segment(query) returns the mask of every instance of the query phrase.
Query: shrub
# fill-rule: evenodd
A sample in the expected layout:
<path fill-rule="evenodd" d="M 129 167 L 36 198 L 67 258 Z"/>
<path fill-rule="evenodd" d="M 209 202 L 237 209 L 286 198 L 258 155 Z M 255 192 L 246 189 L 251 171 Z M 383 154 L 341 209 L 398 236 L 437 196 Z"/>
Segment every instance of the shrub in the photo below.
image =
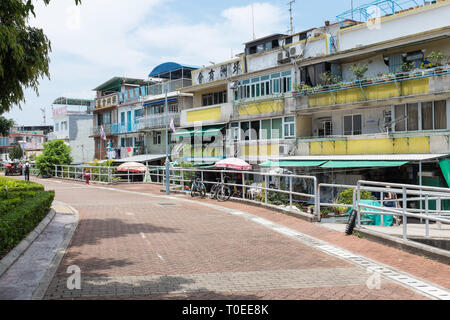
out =
<path fill-rule="evenodd" d="M 71 151 L 70 146 L 66 145 L 63 140 L 56 140 L 45 143 L 44 148 L 42 154 L 36 157 L 36 166 L 39 171 L 39 174 L 43 176 L 51 176 L 54 171 L 55 165 L 68 165 L 73 161 L 70 155 Z"/>
<path fill-rule="evenodd" d="M 353 190 L 354 189 L 350 188 L 341 192 L 338 197 L 338 202 L 339 204 L 343 204 L 352 205 L 353 203 Z M 360 193 L 360 198 L 366 200 L 374 200 L 374 198 L 371 193 L 371 192 L 362 190 Z"/>
<path fill-rule="evenodd" d="M 358 64 L 351 67 L 350 66 L 350 71 L 352 71 L 356 79 L 357 80 L 361 80 L 364 78 L 365 74 L 368 70 L 368 66 L 367 64 L 363 64 L 363 65 Z"/>
<path fill-rule="evenodd" d="M 17 180 L 0 177 L 0 188 L 8 187 L 8 191 L 0 190 L 0 258 L 13 248 L 29 234 L 41 221 L 48 213 L 54 198 L 54 191 L 45 191 L 43 186 L 36 183 Z"/>

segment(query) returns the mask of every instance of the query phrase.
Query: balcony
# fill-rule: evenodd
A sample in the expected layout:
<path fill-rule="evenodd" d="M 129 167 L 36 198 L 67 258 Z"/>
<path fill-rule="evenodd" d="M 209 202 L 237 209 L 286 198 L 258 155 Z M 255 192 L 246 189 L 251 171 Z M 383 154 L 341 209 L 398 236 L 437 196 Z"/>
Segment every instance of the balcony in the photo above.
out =
<path fill-rule="evenodd" d="M 449 140 L 450 134 L 450 130 L 434 130 L 432 131 L 421 131 L 411 132 L 366 134 L 351 136 L 336 136 L 314 137 L 307 137 L 297 138 L 297 150 L 296 155 L 306 156 L 317 155 L 361 155 L 368 154 L 372 155 L 383 154 L 433 154 L 450 153 L 450 144 Z"/>
<path fill-rule="evenodd" d="M 164 114 L 156 114 L 154 115 L 146 116 L 139 119 L 139 123 L 138 126 L 139 130 L 145 130 L 158 129 L 165 128 L 166 122 L 166 115 Z M 180 125 L 180 114 L 178 113 L 169 113 L 168 116 L 169 122 L 170 124 L 170 119 L 173 119 L 175 127 L 179 127 Z"/>
<path fill-rule="evenodd" d="M 136 122 L 126 123 L 127 124 L 116 123 L 111 125 L 111 134 L 119 134 L 134 133 L 138 132 L 139 128 L 139 121 L 134 121 Z"/>
<path fill-rule="evenodd" d="M 153 96 L 154 95 L 160 95 L 164 94 L 164 90 L 167 85 L 168 91 L 168 92 L 172 92 L 177 91 L 182 88 L 191 86 L 192 84 L 192 79 L 182 78 L 165 82 L 156 84 L 149 86 L 146 87 L 147 92 L 146 90 L 147 95 Z"/>
<path fill-rule="evenodd" d="M 422 95 L 445 92 L 450 90 L 449 80 L 450 76 L 450 65 L 428 69 L 419 69 L 408 72 L 404 72 L 393 74 L 388 74 L 380 77 L 340 83 L 326 86 L 304 87 L 298 92 L 299 102 L 297 106 L 297 110 L 306 110 L 310 108 L 342 105 L 362 102 L 366 102 L 391 99 L 415 95 Z"/>
<path fill-rule="evenodd" d="M 94 136 L 100 136 L 101 126 L 96 126 L 98 127 L 93 127 L 91 130 L 91 135 Z M 106 136 L 111 135 L 111 129 L 112 125 L 110 124 L 106 124 L 102 126 Z"/>

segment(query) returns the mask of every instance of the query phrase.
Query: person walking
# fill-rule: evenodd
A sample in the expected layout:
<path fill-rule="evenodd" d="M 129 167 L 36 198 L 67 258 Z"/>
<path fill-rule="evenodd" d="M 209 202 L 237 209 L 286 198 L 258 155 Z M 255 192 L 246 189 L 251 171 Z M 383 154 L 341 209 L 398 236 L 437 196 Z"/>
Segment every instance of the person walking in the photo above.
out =
<path fill-rule="evenodd" d="M 29 179 L 30 169 L 30 165 L 28 161 L 25 164 L 24 173 L 26 182 L 27 181 L 31 180 Z"/>
<path fill-rule="evenodd" d="M 389 191 L 384 199 L 384 205 L 385 207 L 400 208 L 400 206 L 398 202 L 395 200 L 399 199 L 397 198 L 397 194 Z M 400 225 L 401 223 L 401 219 L 399 216 L 395 215 L 394 216 L 394 220 L 396 221 L 397 225 Z M 391 186 L 386 186 L 387 189 L 391 189 Z M 387 200 L 392 200 L 390 201 L 385 201 Z"/>

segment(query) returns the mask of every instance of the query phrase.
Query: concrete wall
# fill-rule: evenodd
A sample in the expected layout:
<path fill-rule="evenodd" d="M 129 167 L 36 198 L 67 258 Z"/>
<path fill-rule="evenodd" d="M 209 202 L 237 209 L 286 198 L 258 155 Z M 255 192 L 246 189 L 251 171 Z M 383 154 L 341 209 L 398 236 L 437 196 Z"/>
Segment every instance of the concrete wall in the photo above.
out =
<path fill-rule="evenodd" d="M 79 118 L 77 117 L 70 121 L 70 139 L 69 144 L 72 149 L 71 155 L 72 155 L 74 164 L 75 163 L 91 161 L 94 159 L 95 152 L 95 148 L 94 139 L 89 138 L 92 127 L 93 126 L 92 117 L 84 116 Z"/>
<path fill-rule="evenodd" d="M 344 51 L 361 46 L 365 46 L 394 39 L 424 32 L 439 28 L 448 27 L 448 18 L 450 15 L 450 3 L 447 1 L 432 5 L 426 6 L 415 10 L 411 10 L 397 15 L 384 18 L 381 19 L 381 23 L 379 28 L 374 28 L 374 25 L 370 26 L 365 24 L 338 31 L 339 50 Z"/>

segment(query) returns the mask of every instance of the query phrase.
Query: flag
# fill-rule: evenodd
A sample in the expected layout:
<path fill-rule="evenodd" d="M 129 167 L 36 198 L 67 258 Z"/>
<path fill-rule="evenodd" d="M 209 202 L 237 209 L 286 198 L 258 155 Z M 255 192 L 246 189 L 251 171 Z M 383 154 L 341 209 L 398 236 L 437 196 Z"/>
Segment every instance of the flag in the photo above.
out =
<path fill-rule="evenodd" d="M 171 118 L 170 123 L 170 128 L 173 132 L 174 134 L 176 132 L 173 118 Z"/>
<path fill-rule="evenodd" d="M 107 140 L 106 137 L 103 127 L 104 126 L 101 126 L 100 131 L 100 135 L 101 139 L 106 141 Z"/>

